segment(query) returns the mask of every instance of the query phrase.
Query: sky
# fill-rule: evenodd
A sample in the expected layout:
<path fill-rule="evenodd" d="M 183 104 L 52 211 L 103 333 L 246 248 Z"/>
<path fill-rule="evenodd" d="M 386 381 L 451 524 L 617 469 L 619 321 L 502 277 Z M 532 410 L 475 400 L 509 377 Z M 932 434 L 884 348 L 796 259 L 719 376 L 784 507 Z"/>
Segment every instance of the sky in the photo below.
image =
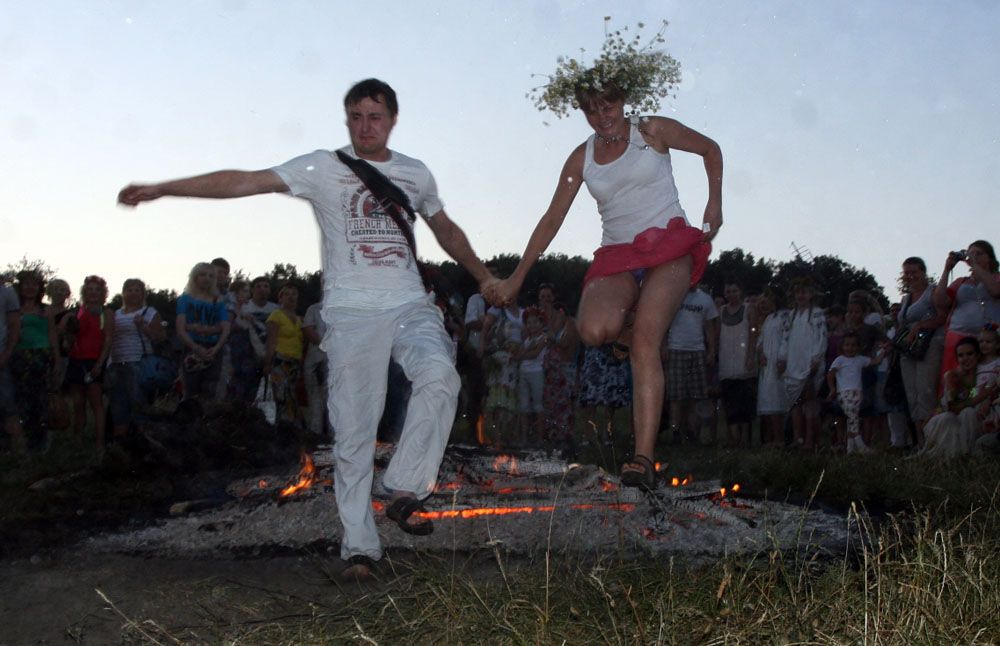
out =
<path fill-rule="evenodd" d="M 1000 0 L 946 2 L 606 2 L 546 0 L 379 2 L 206 0 L 182 3 L 0 0 L 0 268 L 23 257 L 43 260 L 76 288 L 89 273 L 104 275 L 115 294 L 124 279 L 139 276 L 152 288 L 181 289 L 193 264 L 222 256 L 251 276 L 282 262 L 312 272 L 320 266 L 318 231 L 308 204 L 279 194 L 223 201 L 168 198 L 130 210 L 115 205 L 116 192 L 127 183 L 170 179 L 224 168 L 261 169 L 319 148 L 334 149 L 348 143 L 341 100 L 352 83 L 373 76 L 389 82 L 399 95 L 400 117 L 389 146 L 428 163 L 450 217 L 462 226 L 480 257 L 521 252 L 538 218 L 547 206 L 565 158 L 590 132 L 581 113 L 562 119 L 538 111 L 525 96 L 564 55 L 591 62 L 603 40 L 606 15 L 617 27 L 645 22 L 648 37 L 663 18 L 669 21 L 663 46 L 682 65 L 683 81 L 659 111 L 717 140 L 724 153 L 723 225 L 714 252 L 737 247 L 779 261 L 793 258 L 792 243 L 815 255 L 830 254 L 870 271 L 892 297 L 902 259 L 921 255 L 937 276 L 947 253 L 981 237 L 996 243 L 1000 195 Z M 595 203 L 583 190 L 549 251 L 589 257 L 602 237 Z M 693 223 L 701 222 L 708 186 L 699 156 L 676 152 L 672 158 L 682 204 Z M 421 255 L 435 261 L 446 258 L 424 225 L 416 235 Z"/>

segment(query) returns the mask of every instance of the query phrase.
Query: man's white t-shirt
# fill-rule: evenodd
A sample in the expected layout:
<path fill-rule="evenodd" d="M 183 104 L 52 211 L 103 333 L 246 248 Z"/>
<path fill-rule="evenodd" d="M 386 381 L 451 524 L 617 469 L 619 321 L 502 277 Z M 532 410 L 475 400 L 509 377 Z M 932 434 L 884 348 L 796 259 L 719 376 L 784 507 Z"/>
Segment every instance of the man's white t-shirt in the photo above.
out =
<path fill-rule="evenodd" d="M 670 327 L 667 342 L 667 349 L 681 351 L 705 351 L 704 332 L 704 326 L 707 321 L 718 318 L 719 314 L 713 299 L 706 293 L 698 288 L 687 293 Z"/>
<path fill-rule="evenodd" d="M 416 264 L 406 239 L 392 219 L 382 208 L 357 176 L 337 158 L 333 151 L 318 150 L 271 168 L 289 188 L 290 195 L 310 201 L 321 231 L 324 291 L 324 306 L 370 309 L 387 309 L 427 297 Z M 443 209 L 433 177 L 423 162 L 390 150 L 390 160 L 385 162 L 369 162 L 407 193 L 416 212 L 427 220 Z M 356 158 L 353 146 L 346 146 L 341 151 Z"/>

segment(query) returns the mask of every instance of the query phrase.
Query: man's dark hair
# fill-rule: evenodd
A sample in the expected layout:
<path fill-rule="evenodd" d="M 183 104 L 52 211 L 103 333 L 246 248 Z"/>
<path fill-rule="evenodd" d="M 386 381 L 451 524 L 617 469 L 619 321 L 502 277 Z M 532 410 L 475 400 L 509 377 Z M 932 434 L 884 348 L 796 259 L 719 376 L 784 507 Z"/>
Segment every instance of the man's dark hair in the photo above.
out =
<path fill-rule="evenodd" d="M 370 78 L 359 82 L 352 86 L 345 96 L 343 105 L 346 109 L 366 98 L 384 104 L 392 116 L 396 116 L 398 112 L 398 105 L 395 91 L 386 83 L 378 79 Z"/>
<path fill-rule="evenodd" d="M 224 269 L 228 272 L 230 269 L 230 265 L 228 261 L 221 257 L 219 257 L 212 260 L 210 264 L 216 267 Z"/>
<path fill-rule="evenodd" d="M 255 288 L 258 284 L 262 282 L 267 283 L 270 288 L 270 279 L 266 276 L 258 276 L 251 281 L 251 289 Z"/>

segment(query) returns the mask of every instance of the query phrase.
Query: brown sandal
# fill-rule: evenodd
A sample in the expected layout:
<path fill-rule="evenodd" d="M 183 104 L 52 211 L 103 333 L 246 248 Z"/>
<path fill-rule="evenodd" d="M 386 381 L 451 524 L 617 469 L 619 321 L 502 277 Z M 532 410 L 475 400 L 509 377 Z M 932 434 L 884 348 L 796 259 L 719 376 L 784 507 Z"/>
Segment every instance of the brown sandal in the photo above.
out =
<path fill-rule="evenodd" d="M 651 460 L 645 456 L 637 454 L 622 465 L 620 480 L 623 486 L 634 487 L 649 491 L 655 489 L 656 470 L 655 466 Z M 624 467 L 628 465 L 637 465 L 641 467 L 641 470 L 625 470 Z"/>

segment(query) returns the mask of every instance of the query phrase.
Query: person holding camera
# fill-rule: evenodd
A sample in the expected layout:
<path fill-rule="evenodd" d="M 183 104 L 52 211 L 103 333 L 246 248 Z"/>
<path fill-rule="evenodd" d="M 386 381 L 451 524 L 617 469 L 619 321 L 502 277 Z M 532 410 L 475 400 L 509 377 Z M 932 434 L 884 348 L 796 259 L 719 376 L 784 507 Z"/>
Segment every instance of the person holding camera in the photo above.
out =
<path fill-rule="evenodd" d="M 943 358 L 940 375 L 943 375 L 957 366 L 955 351 L 959 341 L 966 337 L 976 337 L 985 325 L 1000 323 L 1000 276 L 996 254 L 993 245 L 984 240 L 976 240 L 965 250 L 950 252 L 946 259 L 941 279 L 933 293 L 934 305 L 939 311 L 949 311 Z M 959 262 L 967 263 L 970 275 L 956 279 L 948 284 L 948 277 Z"/>

